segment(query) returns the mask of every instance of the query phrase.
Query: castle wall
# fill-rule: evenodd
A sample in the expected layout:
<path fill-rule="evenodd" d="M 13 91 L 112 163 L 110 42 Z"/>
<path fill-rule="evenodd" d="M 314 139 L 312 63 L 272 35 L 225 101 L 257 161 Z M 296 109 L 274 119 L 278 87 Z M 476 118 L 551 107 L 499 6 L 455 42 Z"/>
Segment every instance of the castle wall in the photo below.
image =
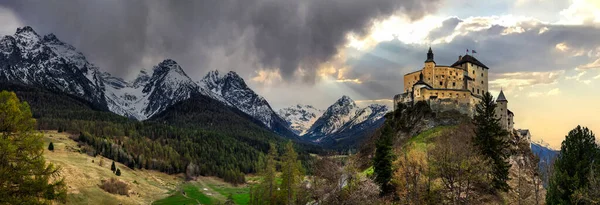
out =
<path fill-rule="evenodd" d="M 469 84 L 468 90 L 469 89 L 470 90 L 476 95 L 482 96 L 484 93 L 489 91 L 488 88 L 488 69 L 481 67 L 471 63 L 466 63 L 460 66 L 465 67 L 466 67 L 468 72 L 468 76 L 474 80 Z"/>
<path fill-rule="evenodd" d="M 415 72 L 404 75 L 404 92 L 411 92 L 414 84 L 419 80 L 419 76 L 421 72 L 420 71 L 416 71 L 418 72 Z"/>
<path fill-rule="evenodd" d="M 436 81 L 430 85 L 434 88 L 443 89 L 465 89 L 464 81 L 463 79 L 465 71 L 459 68 L 448 67 L 444 66 L 444 67 L 434 67 L 435 72 L 435 76 L 431 75 L 432 76 L 426 76 L 426 78 L 432 78 Z"/>
<path fill-rule="evenodd" d="M 467 115 L 471 117 L 473 117 L 473 116 L 475 112 L 475 107 L 477 104 L 470 103 L 476 101 L 471 99 L 472 98 L 477 98 L 473 96 L 470 96 L 464 99 L 464 100 L 460 98 L 458 99 L 432 99 L 427 101 L 433 111 L 440 112 L 446 111 L 450 111 L 454 110 Z"/>

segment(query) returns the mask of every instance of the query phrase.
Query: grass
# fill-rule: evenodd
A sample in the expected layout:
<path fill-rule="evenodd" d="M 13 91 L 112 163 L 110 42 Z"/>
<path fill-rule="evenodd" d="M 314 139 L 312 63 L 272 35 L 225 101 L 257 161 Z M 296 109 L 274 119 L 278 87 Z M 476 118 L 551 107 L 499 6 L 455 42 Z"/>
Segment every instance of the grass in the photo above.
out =
<path fill-rule="evenodd" d="M 67 185 L 67 204 L 149 204 L 153 201 L 168 196 L 169 192 L 177 187 L 182 181 L 182 177 L 169 175 L 159 172 L 148 170 L 133 170 L 117 162 L 116 165 L 122 172 L 122 176 L 117 176 L 109 169 L 112 161 L 101 156 L 93 157 L 80 153 L 76 142 L 70 139 L 68 134 L 54 131 L 45 131 L 43 140 L 45 149 L 51 141 L 54 145 L 54 151 L 44 150 L 44 156 L 47 161 L 61 167 L 60 177 L 64 177 Z M 127 183 L 130 188 L 130 196 L 113 195 L 99 188 L 100 180 L 115 177 Z M 100 161 L 104 162 L 102 166 L 98 165 Z"/>
<path fill-rule="evenodd" d="M 430 143 L 437 137 L 443 134 L 443 132 L 447 130 L 456 127 L 454 126 L 438 126 L 420 133 L 420 134 L 416 136 L 411 138 L 405 145 L 406 146 L 413 146 L 409 148 L 416 149 L 419 151 L 425 152 Z M 409 149 L 403 149 L 406 150 L 411 150 Z"/>
<path fill-rule="evenodd" d="M 158 205 L 201 203 L 202 204 L 213 204 L 224 203 L 229 195 L 231 195 L 235 204 L 244 205 L 249 203 L 249 193 L 251 185 L 247 184 L 238 186 L 234 186 L 219 179 L 214 177 L 199 177 L 194 181 L 185 183 L 179 188 L 184 190 L 186 194 L 184 195 L 180 192 L 172 192 L 170 196 L 166 197 L 152 203 Z M 260 177 L 254 176 L 248 176 L 247 181 L 255 183 L 260 180 Z"/>
<path fill-rule="evenodd" d="M 202 193 L 197 185 L 190 183 L 186 183 L 182 185 L 182 189 L 185 194 L 185 196 L 182 192 L 178 191 L 174 194 L 166 198 L 153 202 L 154 205 L 158 205 L 179 204 L 213 204 L 215 200 L 209 197 Z"/>
<path fill-rule="evenodd" d="M 248 204 L 249 202 L 250 196 L 249 192 L 250 190 L 249 186 L 237 187 L 227 185 L 223 184 L 209 184 L 208 186 L 220 194 L 226 197 L 230 195 L 231 193 L 234 203 L 242 205 Z"/>

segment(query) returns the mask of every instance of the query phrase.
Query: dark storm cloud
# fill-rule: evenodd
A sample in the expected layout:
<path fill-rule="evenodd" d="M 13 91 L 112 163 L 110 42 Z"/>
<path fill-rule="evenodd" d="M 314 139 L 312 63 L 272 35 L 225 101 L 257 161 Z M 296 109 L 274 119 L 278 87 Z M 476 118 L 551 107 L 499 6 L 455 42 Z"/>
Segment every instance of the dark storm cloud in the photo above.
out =
<path fill-rule="evenodd" d="M 447 19 L 442 22 L 442 26 L 431 31 L 430 32 L 427 38 L 431 41 L 435 40 L 441 37 L 446 36 L 449 34 L 447 33 L 452 33 L 455 29 L 459 23 L 463 22 L 464 21 L 456 17 L 452 17 L 452 18 Z"/>
<path fill-rule="evenodd" d="M 94 1 L 78 0 L 20 1 L 14 0 L 0 4 L 14 11 L 25 24 L 30 25 L 40 33 L 52 32 L 65 41 L 74 45 L 103 69 L 121 76 L 127 76 L 132 68 L 139 68 L 158 63 L 163 58 L 174 58 L 192 75 L 201 75 L 207 70 L 214 69 L 235 70 L 250 73 L 258 67 L 279 68 L 284 78 L 290 78 L 298 67 L 314 71 L 319 63 L 326 61 L 336 54 L 339 47 L 346 42 L 346 33 L 352 32 L 361 35 L 366 34 L 373 20 L 399 13 L 414 19 L 418 19 L 431 9 L 435 9 L 436 0 L 407 0 L 403 1 L 391 0 L 373 0 L 369 1 L 357 0 L 304 0 L 298 1 L 276 0 L 243 0 L 166 1 L 116 0 Z M 309 78 L 314 77 L 314 72 L 309 73 Z"/>

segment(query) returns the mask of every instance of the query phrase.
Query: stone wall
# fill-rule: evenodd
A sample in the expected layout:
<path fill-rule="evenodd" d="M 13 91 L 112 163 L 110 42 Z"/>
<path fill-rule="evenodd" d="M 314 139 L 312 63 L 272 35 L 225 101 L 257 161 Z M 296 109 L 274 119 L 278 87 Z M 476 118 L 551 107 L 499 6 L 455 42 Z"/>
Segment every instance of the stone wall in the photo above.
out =
<path fill-rule="evenodd" d="M 473 117 L 473 116 L 475 112 L 475 108 L 476 104 L 474 104 L 469 101 L 463 101 L 455 99 L 432 99 L 427 101 L 433 111 L 437 112 L 450 111 L 454 110 L 466 115 L 470 116 L 468 117 Z"/>

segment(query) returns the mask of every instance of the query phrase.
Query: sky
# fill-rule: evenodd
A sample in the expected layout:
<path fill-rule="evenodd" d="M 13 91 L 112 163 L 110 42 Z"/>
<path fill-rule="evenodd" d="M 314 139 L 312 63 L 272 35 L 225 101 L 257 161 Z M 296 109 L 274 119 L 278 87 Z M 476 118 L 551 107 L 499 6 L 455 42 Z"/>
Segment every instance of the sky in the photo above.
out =
<path fill-rule="evenodd" d="M 459 0 L 304 0 L 203 0 L 199 1 L 119 0 L 90 1 L 86 0 L 2 0 L 0 4 L 0 35 L 12 35 L 18 27 L 31 26 L 40 34 L 54 33 L 61 40 L 74 46 L 102 70 L 131 81 L 141 69 L 150 69 L 163 60 L 169 58 L 177 61 L 192 79 L 200 80 L 209 70 L 234 71 L 244 78 L 249 86 L 268 100 L 273 108 L 277 109 L 297 104 L 308 104 L 324 109 L 343 95 L 349 96 L 362 106 L 374 103 L 390 105 L 392 96 L 403 91 L 403 74 L 422 68 L 428 47 L 432 46 L 436 63 L 444 65 L 451 64 L 468 49 L 477 51 L 476 57 L 490 68 L 490 90 L 495 96 L 502 88 L 509 102 L 508 106 L 515 114 L 515 128 L 530 129 L 534 141 L 544 141 L 557 149 L 568 131 L 580 124 L 600 133 L 600 31 L 600 0 L 497 0 L 481 1 Z"/>

